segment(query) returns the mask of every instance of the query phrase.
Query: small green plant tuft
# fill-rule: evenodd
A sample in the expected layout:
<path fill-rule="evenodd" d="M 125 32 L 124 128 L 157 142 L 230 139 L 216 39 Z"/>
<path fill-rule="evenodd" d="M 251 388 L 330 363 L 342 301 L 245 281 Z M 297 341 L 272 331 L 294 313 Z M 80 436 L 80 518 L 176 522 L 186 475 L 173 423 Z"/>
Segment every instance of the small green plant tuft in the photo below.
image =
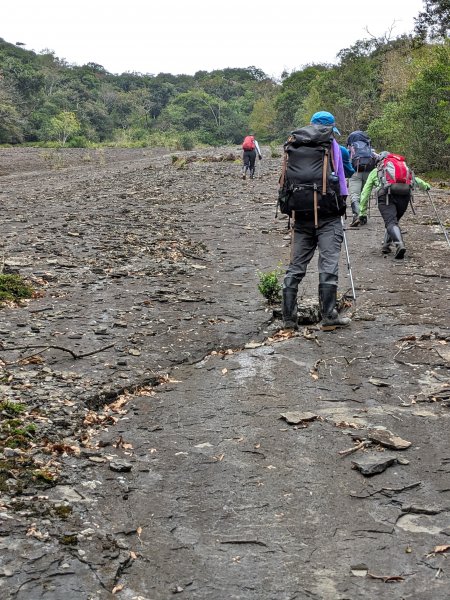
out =
<path fill-rule="evenodd" d="M 259 279 L 258 289 L 262 295 L 266 298 L 269 303 L 275 303 L 281 299 L 281 285 L 279 282 L 279 278 L 283 271 L 279 266 L 277 269 L 267 272 L 257 272 Z"/>
<path fill-rule="evenodd" d="M 0 403 L 0 411 L 5 411 L 9 413 L 18 414 L 19 414 L 25 411 L 26 407 L 24 404 L 6 400 Z"/>
<path fill-rule="evenodd" d="M 19 275 L 0 274 L 0 303 L 8 301 L 16 301 L 25 298 L 31 298 L 33 294 L 33 289 L 28 285 L 24 281 Z"/>

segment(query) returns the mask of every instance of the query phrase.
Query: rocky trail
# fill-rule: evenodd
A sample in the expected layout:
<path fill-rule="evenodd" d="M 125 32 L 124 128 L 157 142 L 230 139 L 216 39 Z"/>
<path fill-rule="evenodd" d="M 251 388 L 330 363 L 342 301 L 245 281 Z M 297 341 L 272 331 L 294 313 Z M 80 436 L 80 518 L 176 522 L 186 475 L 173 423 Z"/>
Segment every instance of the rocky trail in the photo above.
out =
<path fill-rule="evenodd" d="M 12 600 L 166 600 L 175 596 L 192 600 L 327 600 L 392 599 L 443 600 L 449 598 L 450 506 L 449 249 L 426 195 L 418 194 L 402 223 L 408 252 L 402 262 L 380 253 L 383 225 L 376 206 L 372 206 L 367 227 L 346 231 L 357 295 L 349 330 L 322 331 L 318 323 L 305 323 L 295 335 L 282 332 L 276 306 L 269 306 L 257 289 L 258 273 L 286 267 L 289 255 L 287 220 L 274 217 L 280 158 L 271 158 L 266 147 L 254 181 L 240 179 L 239 153 L 236 147 L 177 153 L 146 149 L 44 151 L 30 148 L 0 150 L 1 264 L 5 273 L 18 273 L 34 285 L 34 299 L 0 308 L 0 596 Z M 300 291 L 307 306 L 317 300 L 317 267 L 314 259 Z M 450 222 L 450 194 L 444 189 L 431 190 L 443 222 Z M 350 286 L 343 252 L 340 279 L 341 294 Z"/>

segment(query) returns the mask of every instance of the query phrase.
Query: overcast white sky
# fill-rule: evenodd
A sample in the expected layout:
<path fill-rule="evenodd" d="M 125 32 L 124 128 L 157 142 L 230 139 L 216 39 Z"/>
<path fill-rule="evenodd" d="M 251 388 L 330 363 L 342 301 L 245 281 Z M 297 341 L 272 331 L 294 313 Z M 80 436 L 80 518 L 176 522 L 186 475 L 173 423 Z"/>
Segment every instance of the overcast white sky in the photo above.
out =
<path fill-rule="evenodd" d="M 222 68 L 256 66 L 272 77 L 278 77 L 284 69 L 290 72 L 310 62 L 334 62 L 338 51 L 369 35 L 365 30 L 378 37 L 392 28 L 395 35 L 413 30 L 413 19 L 423 8 L 423 0 L 316 0 L 219 0 L 76 0 L 7 0 L 2 6 L 0 37 L 11 43 L 23 42 L 26 49 L 38 52 L 48 48 L 71 64 L 82 65 L 90 61 L 99 64 L 112 73 L 132 72 L 156 74 L 160 72 L 192 74 L 199 70 L 209 71 Z"/>

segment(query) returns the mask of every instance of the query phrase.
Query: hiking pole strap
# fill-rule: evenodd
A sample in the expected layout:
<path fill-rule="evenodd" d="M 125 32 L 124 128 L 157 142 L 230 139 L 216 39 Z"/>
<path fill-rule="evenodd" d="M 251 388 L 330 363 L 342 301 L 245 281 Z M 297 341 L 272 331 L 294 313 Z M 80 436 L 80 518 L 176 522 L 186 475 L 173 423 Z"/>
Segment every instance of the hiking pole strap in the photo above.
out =
<path fill-rule="evenodd" d="M 314 184 L 315 185 L 313 194 L 314 210 L 314 221 L 315 227 L 317 230 L 318 226 L 318 197 L 317 186 Z"/>
<path fill-rule="evenodd" d="M 355 289 L 352 272 L 348 247 L 343 218 L 341 216 L 341 221 L 343 232 L 344 248 L 345 246 L 346 258 L 347 266 L 349 274 L 351 285 L 353 297 L 353 298 L 356 303 L 356 294 Z"/>
<path fill-rule="evenodd" d="M 447 242 L 450 248 L 450 240 L 447 232 L 445 227 L 440 218 L 434 203 L 428 190 L 427 189 L 427 194 L 430 201 L 433 207 L 436 217 L 443 232 Z"/>
<path fill-rule="evenodd" d="M 324 196 L 327 192 L 327 181 L 328 161 L 328 152 L 329 151 L 325 150 L 323 165 L 322 184 L 322 193 Z"/>

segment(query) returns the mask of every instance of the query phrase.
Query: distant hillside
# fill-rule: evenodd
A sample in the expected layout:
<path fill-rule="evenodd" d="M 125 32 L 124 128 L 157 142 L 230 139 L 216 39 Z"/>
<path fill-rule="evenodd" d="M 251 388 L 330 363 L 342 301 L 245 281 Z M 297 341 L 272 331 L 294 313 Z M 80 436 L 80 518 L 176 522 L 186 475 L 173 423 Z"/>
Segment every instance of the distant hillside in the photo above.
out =
<path fill-rule="evenodd" d="M 115 76 L 94 62 L 79 66 L 71 65 L 51 52 L 36 53 L 0 39 L 0 144 L 20 144 L 80 146 L 111 144 L 127 146 L 165 146 L 169 148 L 189 149 L 197 145 L 240 144 L 244 135 L 253 130 L 261 143 L 283 142 L 290 130 L 308 122 L 313 111 L 324 109 L 334 113 L 344 143 L 349 132 L 356 129 L 368 130 L 376 148 L 402 152 L 418 170 L 448 170 L 450 161 L 448 147 L 450 135 L 449 88 L 450 74 L 450 47 L 448 38 L 442 37 L 432 43 L 411 35 L 392 40 L 378 39 L 363 40 L 340 52 L 338 65 L 308 65 L 299 71 L 283 74 L 281 81 L 274 81 L 256 67 L 226 69 L 209 72 L 201 71 L 192 76 L 185 75 L 125 73 Z"/>

